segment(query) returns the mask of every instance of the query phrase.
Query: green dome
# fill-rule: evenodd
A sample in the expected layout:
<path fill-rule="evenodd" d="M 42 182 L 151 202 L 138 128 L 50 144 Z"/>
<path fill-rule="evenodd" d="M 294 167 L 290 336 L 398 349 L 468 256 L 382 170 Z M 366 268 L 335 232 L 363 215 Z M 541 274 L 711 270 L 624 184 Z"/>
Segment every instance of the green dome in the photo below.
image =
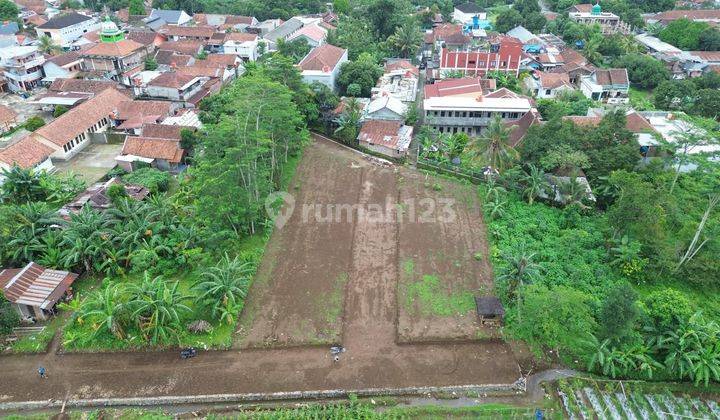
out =
<path fill-rule="evenodd" d="M 593 15 L 597 15 L 601 14 L 602 10 L 600 5 L 598 4 L 600 3 L 596 3 L 592 8 L 592 13 Z"/>
<path fill-rule="evenodd" d="M 103 42 L 116 42 L 120 40 L 124 39 L 124 35 L 122 31 L 120 31 L 116 24 L 111 20 L 109 16 L 107 16 L 101 25 L 100 36 L 100 40 Z"/>

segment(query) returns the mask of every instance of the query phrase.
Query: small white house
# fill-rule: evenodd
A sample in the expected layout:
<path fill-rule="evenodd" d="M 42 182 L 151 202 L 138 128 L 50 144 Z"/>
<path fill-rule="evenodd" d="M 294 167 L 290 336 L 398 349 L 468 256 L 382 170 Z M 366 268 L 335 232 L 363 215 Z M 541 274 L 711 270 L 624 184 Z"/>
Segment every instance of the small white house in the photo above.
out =
<path fill-rule="evenodd" d="M 627 69 L 623 68 L 619 69 L 601 69 L 597 70 L 588 76 L 581 76 L 580 87 L 584 95 L 590 99 L 597 100 L 610 104 L 621 104 L 629 102 L 629 81 Z"/>
<path fill-rule="evenodd" d="M 40 143 L 30 137 L 26 137 L 4 149 L 0 149 L 0 185 L 4 180 L 2 173 L 3 170 L 10 170 L 14 164 L 24 169 L 32 168 L 37 171 L 53 172 L 55 168 L 49 156 L 53 153 L 53 149 Z"/>
<path fill-rule="evenodd" d="M 363 120 L 392 120 L 403 121 L 408 108 L 405 104 L 396 98 L 387 95 L 377 97 L 371 100 L 364 110 Z"/>
<path fill-rule="evenodd" d="M 575 89 L 570 82 L 568 73 L 551 73 L 541 72 L 538 76 L 528 77 L 525 80 L 525 85 L 533 94 L 536 98 L 543 99 L 552 99 L 557 97 L 560 93 L 573 91 Z"/>
<path fill-rule="evenodd" d="M 453 21 L 464 25 L 472 23 L 474 18 L 481 20 L 487 20 L 487 15 L 483 9 L 474 2 L 469 2 L 467 3 L 458 5 L 454 7 L 452 18 L 453 18 Z"/>
<path fill-rule="evenodd" d="M 258 35 L 247 33 L 232 32 L 225 35 L 224 41 L 222 47 L 222 54 L 234 54 L 241 58 L 244 62 L 251 61 L 255 61 L 258 57 Z"/>
<path fill-rule="evenodd" d="M 303 81 L 310 84 L 316 81 L 328 86 L 331 90 L 336 90 L 336 80 L 339 74 L 342 64 L 348 61 L 348 57 L 347 50 L 328 44 L 324 44 L 312 50 L 302 59 L 298 65 L 301 71 Z"/>

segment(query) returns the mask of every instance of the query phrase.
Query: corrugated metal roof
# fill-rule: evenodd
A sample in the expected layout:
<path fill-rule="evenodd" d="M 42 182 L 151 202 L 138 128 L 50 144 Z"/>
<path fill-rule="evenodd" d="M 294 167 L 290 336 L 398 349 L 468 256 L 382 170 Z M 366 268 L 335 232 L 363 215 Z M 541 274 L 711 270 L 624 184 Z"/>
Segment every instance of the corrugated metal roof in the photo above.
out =
<path fill-rule="evenodd" d="M 18 304 L 22 304 L 46 309 L 52 306 L 78 276 L 76 274 L 65 271 L 47 269 L 33 262 L 31 262 L 22 269 L 10 279 L 3 289 L 5 297 L 11 302 Z"/>

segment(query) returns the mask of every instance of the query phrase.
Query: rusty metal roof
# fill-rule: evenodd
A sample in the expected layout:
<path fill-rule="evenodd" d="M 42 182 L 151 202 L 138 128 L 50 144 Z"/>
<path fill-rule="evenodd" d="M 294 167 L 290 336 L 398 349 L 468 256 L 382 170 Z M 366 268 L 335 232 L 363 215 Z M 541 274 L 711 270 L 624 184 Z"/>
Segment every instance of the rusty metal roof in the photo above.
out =
<path fill-rule="evenodd" d="M 53 306 L 56 301 L 62 296 L 78 275 L 71 272 L 47 269 L 33 262 L 31 262 L 16 273 L 13 277 L 9 279 L 3 289 L 4 296 L 11 302 L 46 309 Z"/>

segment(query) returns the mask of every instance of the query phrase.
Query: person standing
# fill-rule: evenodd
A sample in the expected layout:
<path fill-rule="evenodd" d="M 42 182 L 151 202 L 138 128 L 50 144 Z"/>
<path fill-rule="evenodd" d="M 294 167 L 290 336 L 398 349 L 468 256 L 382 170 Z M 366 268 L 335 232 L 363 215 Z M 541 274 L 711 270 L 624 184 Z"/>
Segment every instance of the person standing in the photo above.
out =
<path fill-rule="evenodd" d="M 46 373 L 46 369 L 42 366 L 41 365 L 38 369 L 38 373 L 41 379 L 43 379 L 47 378 Z"/>

